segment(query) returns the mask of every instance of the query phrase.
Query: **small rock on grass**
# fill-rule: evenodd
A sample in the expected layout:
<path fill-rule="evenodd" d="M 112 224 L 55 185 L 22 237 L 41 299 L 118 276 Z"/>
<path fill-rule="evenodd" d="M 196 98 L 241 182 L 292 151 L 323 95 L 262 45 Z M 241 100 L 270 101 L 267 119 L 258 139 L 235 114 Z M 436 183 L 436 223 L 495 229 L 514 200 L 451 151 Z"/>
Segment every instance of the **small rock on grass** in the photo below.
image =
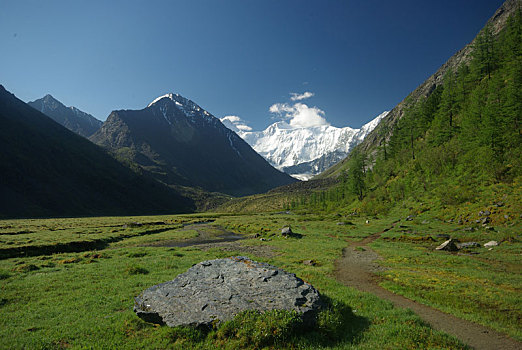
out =
<path fill-rule="evenodd" d="M 476 242 L 466 242 L 457 244 L 458 249 L 467 248 L 473 248 L 480 247 L 480 244 Z"/>
<path fill-rule="evenodd" d="M 497 241 L 490 241 L 486 243 L 485 242 L 484 247 L 488 248 L 492 247 L 497 246 L 499 245 Z"/>
<path fill-rule="evenodd" d="M 305 265 L 312 266 L 314 266 L 318 264 L 314 261 L 316 260 L 303 260 L 303 262 L 301 262 Z"/>
<path fill-rule="evenodd" d="M 283 227 L 281 231 L 281 235 L 284 236 L 289 236 L 293 234 L 293 231 L 292 233 L 291 227 L 287 226 L 285 227 Z"/>
<path fill-rule="evenodd" d="M 456 240 L 452 239 L 449 239 L 443 243 L 436 248 L 436 250 L 453 251 L 458 251 L 459 249 L 456 244 Z"/>

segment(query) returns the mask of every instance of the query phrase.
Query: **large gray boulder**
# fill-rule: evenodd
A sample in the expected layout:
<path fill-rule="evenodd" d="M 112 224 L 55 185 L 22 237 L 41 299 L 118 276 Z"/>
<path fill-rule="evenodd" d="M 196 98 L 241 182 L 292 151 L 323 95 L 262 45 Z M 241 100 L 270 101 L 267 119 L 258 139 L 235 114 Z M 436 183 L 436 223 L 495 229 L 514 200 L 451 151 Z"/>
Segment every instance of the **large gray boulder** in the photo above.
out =
<path fill-rule="evenodd" d="M 322 305 L 318 291 L 314 287 L 288 272 L 268 264 L 256 262 L 244 257 L 232 257 L 201 262 L 193 266 L 186 272 L 177 276 L 174 280 L 156 285 L 142 292 L 135 300 L 134 310 L 139 317 L 148 322 L 163 324 L 173 327 L 182 325 L 199 326 L 208 326 L 214 323 L 229 320 L 242 311 L 247 310 L 253 310 L 266 311 L 275 309 L 294 310 L 301 314 L 305 322 L 312 322 L 315 315 Z"/>

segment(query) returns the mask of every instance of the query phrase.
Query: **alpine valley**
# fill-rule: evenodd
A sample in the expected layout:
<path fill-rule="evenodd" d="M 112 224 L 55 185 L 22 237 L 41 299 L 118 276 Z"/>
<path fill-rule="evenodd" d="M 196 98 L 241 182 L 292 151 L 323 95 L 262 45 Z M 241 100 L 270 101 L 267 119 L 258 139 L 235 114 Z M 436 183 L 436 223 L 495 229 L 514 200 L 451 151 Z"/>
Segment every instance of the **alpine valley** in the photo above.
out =
<path fill-rule="evenodd" d="M 28 104 L 0 87 L 0 349 L 304 349 L 433 349 L 522 350 L 522 122 L 522 0 L 486 0 L 441 2 L 381 1 L 378 7 L 363 1 L 297 2 L 240 2 L 227 8 L 226 2 L 162 2 L 160 11 L 150 11 L 150 3 L 134 2 L 128 6 L 97 4 L 96 18 L 73 2 L 56 1 L 36 9 L 10 1 L 0 23 L 1 33 L 4 84 L 31 98 L 56 90 L 76 101 L 74 83 L 80 82 L 81 98 L 92 79 L 99 112 L 122 96 L 139 109 L 114 109 L 103 123 L 73 107 L 67 107 L 49 95 Z M 358 129 L 328 125 L 323 111 L 300 102 L 315 95 L 330 115 L 345 115 L 344 101 L 367 102 L 366 118 L 388 109 Z M 254 131 L 236 115 L 264 116 L 266 104 L 275 102 L 268 110 L 282 117 L 263 131 Z M 180 94 L 168 93 L 147 103 L 159 90 L 191 91 L 221 119 Z M 71 63 L 83 71 L 68 76 L 60 40 L 69 37 L 67 52 L 77 53 Z M 35 18 L 64 23 L 65 36 L 53 34 Z M 346 99 L 345 86 L 355 87 L 370 100 Z M 386 105 L 401 84 L 406 85 L 402 101 L 394 107 Z M 48 67 L 50 79 L 35 79 L 33 63 Z M 32 62 L 17 68 L 15 59 L 28 63 L 20 53 L 24 44 Z M 409 70 L 423 68 L 410 87 Z M 13 69 L 21 87 L 4 77 Z M 435 58 L 436 66 L 414 65 Z M 26 68 L 34 85 L 21 79 Z M 370 90 L 359 89 L 359 84 L 369 82 Z M 30 40 L 36 28 L 42 35 Z M 381 90 L 373 84 L 387 81 Z M 358 65 L 364 60 L 371 72 Z"/>

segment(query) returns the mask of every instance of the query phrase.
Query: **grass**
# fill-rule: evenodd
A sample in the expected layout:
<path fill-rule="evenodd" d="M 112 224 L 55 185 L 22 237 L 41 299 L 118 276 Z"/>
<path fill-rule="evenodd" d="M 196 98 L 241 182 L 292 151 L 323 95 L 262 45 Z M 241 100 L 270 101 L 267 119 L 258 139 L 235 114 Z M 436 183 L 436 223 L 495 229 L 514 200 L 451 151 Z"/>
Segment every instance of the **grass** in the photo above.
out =
<path fill-rule="evenodd" d="M 475 224 L 461 225 L 450 224 L 439 220 L 433 220 L 428 223 L 422 217 L 386 232 L 381 239 L 371 245 L 384 259 L 383 264 L 391 269 L 381 274 L 382 280 L 381 285 L 394 292 L 465 319 L 490 327 L 500 332 L 508 333 L 514 338 L 522 340 L 522 332 L 520 328 L 520 319 L 522 315 L 522 305 L 520 296 L 522 291 L 522 266 L 520 262 L 521 245 L 518 226 L 508 226 L 497 227 L 493 230 Z M 445 233 L 462 242 L 478 242 L 480 247 L 463 249 L 456 253 L 433 250 L 446 239 L 436 237 L 441 233 Z M 482 245 L 492 239 L 502 243 L 490 251 Z"/>
<path fill-rule="evenodd" d="M 73 348 L 147 348 L 202 349 L 278 348 L 376 349 L 417 348 L 457 349 L 466 347 L 453 337 L 433 330 L 409 310 L 394 308 L 391 303 L 340 284 L 333 277 L 333 263 L 347 244 L 390 227 L 395 218 L 341 217 L 337 215 L 298 215 L 276 214 L 241 215 L 200 214 L 186 216 L 86 218 L 78 219 L 1 221 L 2 238 L 14 241 L 20 247 L 45 245 L 63 240 L 70 242 L 78 240 L 74 235 L 80 232 L 80 239 L 90 240 L 88 232 L 96 231 L 101 240 L 116 234 L 119 239 L 108 243 L 103 249 L 13 257 L 0 260 L 0 306 L 3 316 L 0 322 L 0 348 L 20 349 Z M 329 301 L 329 307 L 318 316 L 318 325 L 311 329 L 303 328 L 290 313 L 261 314 L 247 313 L 208 332 L 185 328 L 160 327 L 140 321 L 132 311 L 134 297 L 149 286 L 170 280 L 197 262 L 239 254 L 276 265 L 296 274 L 316 287 Z M 394 241 L 384 238 L 375 242 L 375 248 L 387 258 L 383 263 L 391 268 L 384 277 L 384 287 L 406 293 L 423 281 L 408 276 L 404 271 L 433 263 L 421 254 L 427 242 Z M 228 230 L 247 235 L 258 234 L 266 240 L 246 239 L 240 242 L 237 251 L 224 251 L 218 248 L 204 250 L 196 246 L 183 248 L 151 247 L 146 243 L 193 237 L 194 231 L 179 228 L 149 233 L 153 229 L 210 220 Z M 507 251 L 505 260 L 495 260 L 494 249 L 482 257 L 498 262 L 500 270 L 506 261 L 515 264 L 519 242 L 497 246 Z M 521 286 L 516 273 L 508 270 L 497 278 L 515 291 Z M 289 224 L 293 231 L 300 234 L 302 238 L 282 238 L 279 230 Z M 513 334 L 509 318 L 497 317 L 500 329 Z M 386 237 L 422 234 L 403 232 L 398 227 L 385 233 Z M 460 271 L 465 276 L 481 275 L 474 264 Z M 24 242 L 23 233 L 15 232 L 31 230 L 32 242 Z M 120 232 L 111 232 L 114 228 L 129 231 L 131 235 L 121 237 Z M 411 266 L 402 268 L 399 257 L 407 258 Z M 468 292 L 457 288 L 452 290 L 455 298 Z M 504 302 L 509 308 L 517 301 L 509 296 Z M 502 313 L 501 307 L 490 310 L 493 317 Z M 421 225 L 416 217 L 413 231 L 420 231 Z M 315 266 L 303 264 L 303 260 L 315 260 Z M 470 307 L 475 317 L 482 317 L 479 311 Z M 429 233 L 437 232 L 442 228 L 434 225 Z M 2 240 L 0 249 L 11 246 Z M 441 266 L 452 261 L 439 260 Z M 471 264 L 471 260 L 462 260 L 464 265 Z M 274 254 L 261 254 L 268 249 Z M 142 223 L 130 228 L 132 222 Z M 241 251 L 242 245 L 249 253 Z M 453 257 L 442 252 L 443 257 Z M 353 224 L 337 224 L 345 221 Z"/>

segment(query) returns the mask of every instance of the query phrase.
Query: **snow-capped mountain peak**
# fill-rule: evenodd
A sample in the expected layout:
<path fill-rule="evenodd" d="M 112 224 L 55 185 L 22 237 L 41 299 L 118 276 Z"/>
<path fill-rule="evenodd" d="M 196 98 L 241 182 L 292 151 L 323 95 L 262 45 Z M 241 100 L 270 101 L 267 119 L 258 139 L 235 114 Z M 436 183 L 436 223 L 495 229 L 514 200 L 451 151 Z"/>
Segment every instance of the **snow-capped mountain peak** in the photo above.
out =
<path fill-rule="evenodd" d="M 158 105 L 165 119 L 170 123 L 169 117 L 166 114 L 165 103 L 172 105 L 172 102 L 175 107 L 183 112 L 188 118 L 194 122 L 199 117 L 214 125 L 219 124 L 219 120 L 210 113 L 201 107 L 191 100 L 184 97 L 178 94 L 170 93 L 166 94 L 158 97 L 148 104 L 147 108 L 151 108 Z"/>
<path fill-rule="evenodd" d="M 384 112 L 358 129 L 347 127 L 340 128 L 329 125 L 320 125 L 308 127 L 296 127 L 284 121 L 279 121 L 270 125 L 264 131 L 243 131 L 236 126 L 242 122 L 240 118 L 232 119 L 227 117 L 220 119 L 226 126 L 232 129 L 275 167 L 301 180 L 306 180 L 319 173 L 346 157 L 350 150 L 364 139 L 364 137 L 376 127 L 382 118 L 386 116 L 388 112 Z"/>
<path fill-rule="evenodd" d="M 188 110 L 200 111 L 203 109 L 202 108 L 192 101 L 176 93 L 177 94 L 171 93 L 167 93 L 167 94 L 160 96 L 155 99 L 150 103 L 149 103 L 147 107 L 151 107 L 152 106 L 163 99 L 168 99 L 174 102 L 177 106 Z"/>

